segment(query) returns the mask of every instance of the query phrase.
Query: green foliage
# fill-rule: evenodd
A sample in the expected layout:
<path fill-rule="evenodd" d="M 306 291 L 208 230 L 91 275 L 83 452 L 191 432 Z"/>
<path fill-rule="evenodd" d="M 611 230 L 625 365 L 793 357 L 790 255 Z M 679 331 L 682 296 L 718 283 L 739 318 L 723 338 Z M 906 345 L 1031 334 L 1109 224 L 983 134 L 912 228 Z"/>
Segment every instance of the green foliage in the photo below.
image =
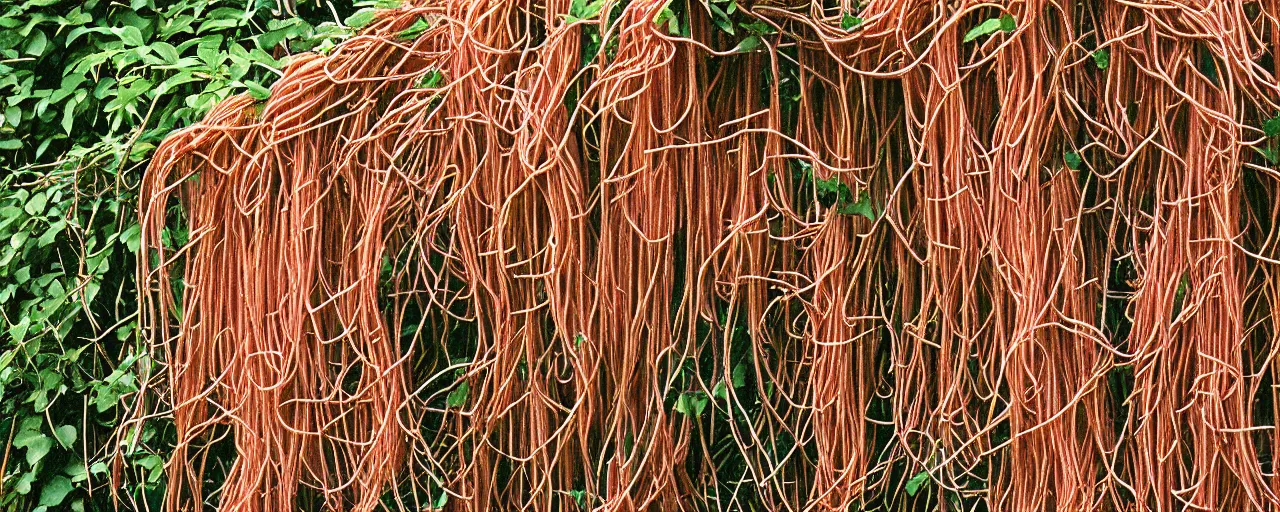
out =
<path fill-rule="evenodd" d="M 573 0 L 570 7 L 570 13 L 564 16 L 566 23 L 572 23 L 581 20 L 585 20 L 592 19 L 598 16 L 604 5 L 604 0 L 592 0 L 589 2 L 586 0 Z"/>
<path fill-rule="evenodd" d="M 1254 150 L 1263 156 L 1266 162 L 1273 165 L 1280 164 L 1280 151 L 1277 150 L 1277 139 L 1280 134 L 1280 112 L 1275 117 L 1265 120 L 1262 124 L 1261 128 L 1266 139 L 1260 146 L 1254 146 Z"/>
<path fill-rule="evenodd" d="M 860 27 L 864 21 L 863 18 L 857 17 L 847 12 L 842 15 L 841 22 L 841 29 L 850 32 Z"/>
<path fill-rule="evenodd" d="M 920 490 L 924 486 L 931 481 L 929 473 L 926 470 L 918 473 L 906 482 L 905 489 L 909 496 L 915 496 Z"/>
<path fill-rule="evenodd" d="M 680 22 L 680 17 L 669 1 L 668 5 L 664 6 L 654 17 L 653 22 L 659 26 L 666 26 L 668 33 L 674 36 L 687 36 L 687 31 L 689 27 L 687 23 L 682 26 Z"/>
<path fill-rule="evenodd" d="M 1078 170 L 1083 163 L 1083 159 L 1079 153 L 1075 152 L 1065 152 L 1063 155 L 1064 162 L 1069 169 L 1074 170 Z"/>
<path fill-rule="evenodd" d="M 680 395 L 675 404 L 674 410 L 678 413 L 697 418 L 701 417 L 709 401 L 707 394 L 702 391 L 693 391 L 691 392 L 685 392 Z"/>
<path fill-rule="evenodd" d="M 826 207 L 836 208 L 837 212 L 843 215 L 860 215 L 874 222 L 879 216 L 866 189 L 860 190 L 855 201 L 853 191 L 836 174 L 826 179 L 819 179 L 813 172 L 811 164 L 805 161 L 797 160 L 795 162 L 799 169 L 799 177 L 802 183 L 812 184 L 820 204 Z"/>
<path fill-rule="evenodd" d="M 1110 60 L 1109 52 L 1105 49 L 1100 49 L 1092 53 L 1093 59 L 1097 68 L 1105 71 L 1109 66 Z"/>
<path fill-rule="evenodd" d="M 469 384 L 465 381 L 463 381 L 452 391 L 448 395 L 446 401 L 447 406 L 451 408 L 459 408 L 465 405 L 470 392 Z"/>
<path fill-rule="evenodd" d="M 970 30 L 964 35 L 963 42 L 967 43 L 975 40 L 980 37 L 989 35 L 998 31 L 1011 32 L 1016 29 L 1016 22 L 1012 16 L 1007 13 L 998 18 L 991 18 L 986 20 L 982 23 Z"/>
<path fill-rule="evenodd" d="M 172 433 L 163 419 L 138 426 L 118 445 L 114 436 L 125 408 L 153 368 L 136 327 L 135 255 L 139 249 L 136 185 L 152 151 L 168 133 L 199 120 L 216 102 L 239 92 L 266 99 L 270 83 L 296 52 L 331 47 L 350 31 L 333 20 L 336 10 L 322 4 L 301 5 L 299 18 L 278 14 L 275 0 L 133 0 L 123 1 L 19 0 L 0 11 L 0 193 L 0 430 L 14 438 L 0 497 L 0 510 L 109 510 L 108 475 L 112 455 L 119 454 L 128 486 L 121 490 L 126 508 L 145 501 L 154 507 L 163 491 L 163 456 Z M 162 237 L 172 243 L 182 242 L 183 234 L 167 232 Z M 355 10 L 351 5 L 336 7 L 337 13 Z"/>

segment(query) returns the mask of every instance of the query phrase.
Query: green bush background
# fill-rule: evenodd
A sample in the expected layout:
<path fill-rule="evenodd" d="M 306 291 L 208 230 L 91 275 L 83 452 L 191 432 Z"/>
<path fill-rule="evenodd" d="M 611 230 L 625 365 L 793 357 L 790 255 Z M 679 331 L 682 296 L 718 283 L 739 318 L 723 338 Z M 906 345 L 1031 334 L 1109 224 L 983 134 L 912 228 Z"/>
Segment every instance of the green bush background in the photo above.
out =
<path fill-rule="evenodd" d="M 148 373 L 157 371 L 136 328 L 135 254 L 138 250 L 137 187 L 153 150 L 169 132 L 196 122 L 219 100 L 241 92 L 263 97 L 291 55 L 310 50 L 324 51 L 350 34 L 351 26 L 369 18 L 375 2 L 299 0 L 296 8 L 285 9 L 274 0 L 0 0 L 0 335 L 0 436 L 6 437 L 0 510 L 113 510 L 112 460 L 122 463 L 117 487 L 121 509 L 156 508 L 164 492 L 163 462 L 173 435 L 164 417 L 130 426 L 124 439 L 115 436 Z"/>

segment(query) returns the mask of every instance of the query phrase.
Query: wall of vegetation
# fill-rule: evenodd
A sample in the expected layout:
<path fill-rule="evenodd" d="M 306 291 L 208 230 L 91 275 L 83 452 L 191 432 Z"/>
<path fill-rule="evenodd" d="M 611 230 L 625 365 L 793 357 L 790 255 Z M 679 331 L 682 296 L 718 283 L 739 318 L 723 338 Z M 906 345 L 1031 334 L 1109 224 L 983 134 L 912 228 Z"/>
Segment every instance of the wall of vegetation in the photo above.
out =
<path fill-rule="evenodd" d="M 163 493 L 163 464 L 174 433 L 165 418 L 140 423 L 121 438 L 116 435 L 142 381 L 155 367 L 136 331 L 135 253 L 138 249 L 137 194 L 139 180 L 155 147 L 169 132 L 197 121 L 216 103 L 237 92 L 263 95 L 292 55 L 311 50 L 323 51 L 349 35 L 346 19 L 372 3 L 302 1 L 287 13 L 273 0 L 7 0 L 0 2 L 0 243 L 0 434 L 6 439 L 0 510 L 110 510 L 114 491 L 127 509 L 156 504 Z M 110 473 L 115 461 L 119 463 L 123 486 L 113 489 Z M 182 232 L 166 233 L 181 240 Z"/>

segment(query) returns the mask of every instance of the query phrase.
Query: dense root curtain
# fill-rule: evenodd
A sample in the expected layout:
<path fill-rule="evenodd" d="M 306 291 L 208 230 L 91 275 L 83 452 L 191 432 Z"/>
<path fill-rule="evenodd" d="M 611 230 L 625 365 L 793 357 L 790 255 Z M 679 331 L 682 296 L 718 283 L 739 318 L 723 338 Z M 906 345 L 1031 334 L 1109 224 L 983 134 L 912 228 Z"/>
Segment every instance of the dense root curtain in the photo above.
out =
<path fill-rule="evenodd" d="M 1280 38 L 1280 4 L 1270 1 L 751 2 L 743 0 L 444 0 L 380 12 L 374 23 L 330 53 L 294 58 L 266 100 L 228 98 L 199 125 L 172 135 L 157 152 L 143 190 L 143 316 L 164 371 L 150 379 L 136 421 L 171 414 L 177 441 L 166 471 L 170 510 L 423 510 L 748 510 L 1277 510 L 1276 409 L 1280 127 L 1275 51 Z"/>

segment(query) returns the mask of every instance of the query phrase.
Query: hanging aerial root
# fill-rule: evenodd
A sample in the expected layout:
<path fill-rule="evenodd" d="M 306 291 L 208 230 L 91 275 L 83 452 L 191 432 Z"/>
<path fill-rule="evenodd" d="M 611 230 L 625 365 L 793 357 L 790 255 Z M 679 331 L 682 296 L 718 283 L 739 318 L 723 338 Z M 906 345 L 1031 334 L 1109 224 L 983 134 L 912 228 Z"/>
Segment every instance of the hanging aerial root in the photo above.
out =
<path fill-rule="evenodd" d="M 144 421 L 169 415 L 177 437 L 166 469 L 169 510 L 708 510 L 1280 510 L 1275 466 L 1280 242 L 1280 94 L 1275 67 L 1280 5 L 1274 2 L 841 1 L 607 0 L 439 0 L 388 11 L 329 54 L 292 58 L 267 100 L 230 97 L 197 125 L 171 135 L 157 152 L 142 189 L 141 314 L 162 371 L 150 378 L 121 440 Z"/>

